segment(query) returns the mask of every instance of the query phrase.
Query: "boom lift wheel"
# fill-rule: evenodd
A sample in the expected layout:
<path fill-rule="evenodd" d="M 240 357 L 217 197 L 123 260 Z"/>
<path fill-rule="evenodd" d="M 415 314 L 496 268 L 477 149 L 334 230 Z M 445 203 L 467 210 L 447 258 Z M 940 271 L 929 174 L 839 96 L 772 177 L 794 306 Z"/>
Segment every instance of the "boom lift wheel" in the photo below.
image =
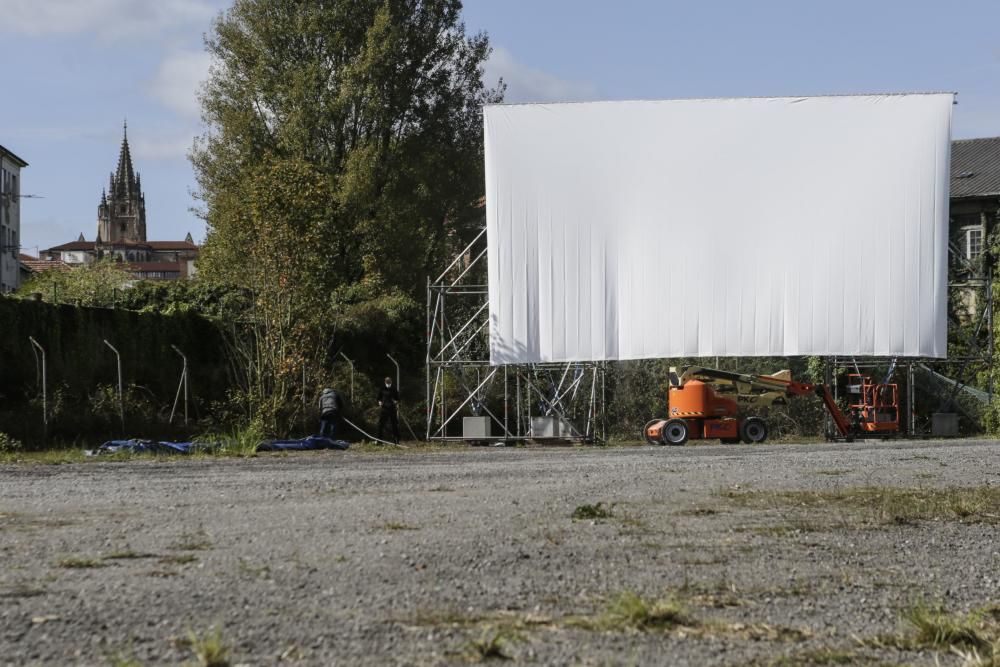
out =
<path fill-rule="evenodd" d="M 768 433 L 766 422 L 762 419 L 758 417 L 749 417 L 742 422 L 739 429 L 741 439 L 746 444 L 755 444 L 764 442 L 766 440 Z"/>
<path fill-rule="evenodd" d="M 678 446 L 684 445 L 688 439 L 688 425 L 686 421 L 682 419 L 671 419 L 666 422 L 661 431 L 662 444 Z"/>
<path fill-rule="evenodd" d="M 647 422 L 643 428 L 642 432 L 642 436 L 646 443 L 652 445 L 662 445 L 663 443 L 658 439 L 651 437 L 648 433 L 649 428 L 655 424 L 664 420 L 655 418 Z"/>

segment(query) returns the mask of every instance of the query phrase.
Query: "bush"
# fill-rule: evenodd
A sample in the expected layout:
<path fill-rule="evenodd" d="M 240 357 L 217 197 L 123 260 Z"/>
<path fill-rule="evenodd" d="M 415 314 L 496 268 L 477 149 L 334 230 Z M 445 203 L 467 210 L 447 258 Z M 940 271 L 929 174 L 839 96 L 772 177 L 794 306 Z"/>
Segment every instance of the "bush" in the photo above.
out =
<path fill-rule="evenodd" d="M 23 446 L 21 442 L 9 436 L 5 432 L 0 432 L 0 454 L 16 452 L 21 450 Z"/>

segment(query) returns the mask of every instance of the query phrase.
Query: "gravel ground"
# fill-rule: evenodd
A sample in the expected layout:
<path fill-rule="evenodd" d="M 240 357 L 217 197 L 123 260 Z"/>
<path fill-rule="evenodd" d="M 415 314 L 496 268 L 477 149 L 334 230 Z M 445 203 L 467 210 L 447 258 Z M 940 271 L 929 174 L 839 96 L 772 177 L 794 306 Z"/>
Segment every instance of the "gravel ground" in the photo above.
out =
<path fill-rule="evenodd" d="M 243 459 L 144 460 L 63 465 L 3 465 L 0 474 L 0 664 L 122 664 L 130 656 L 142 664 L 180 664 L 194 657 L 184 638 L 219 633 L 235 664 L 463 664 L 495 651 L 523 663 L 671 665 L 824 664 L 835 659 L 864 664 L 959 664 L 954 654 L 864 646 L 857 640 L 901 631 L 899 612 L 921 596 L 962 612 L 1000 601 L 1000 544 L 997 515 L 882 522 L 841 507 L 810 507 L 757 494 L 769 490 L 845 490 L 873 486 L 931 489 L 1000 485 L 997 443 L 977 441 L 838 444 L 595 448 L 458 448 L 441 451 L 300 453 Z M 680 626 L 641 630 L 607 619 L 608 603 L 626 590 L 650 600 L 679 600 L 687 611 Z M 573 519 L 576 508 L 601 503 L 609 517 Z"/>

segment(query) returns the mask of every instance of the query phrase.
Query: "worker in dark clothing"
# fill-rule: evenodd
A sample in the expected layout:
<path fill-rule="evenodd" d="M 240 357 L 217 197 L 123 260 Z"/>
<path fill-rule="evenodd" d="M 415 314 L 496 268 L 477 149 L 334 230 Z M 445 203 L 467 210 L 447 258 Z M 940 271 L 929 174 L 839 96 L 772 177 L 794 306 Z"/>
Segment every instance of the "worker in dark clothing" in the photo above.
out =
<path fill-rule="evenodd" d="M 398 443 L 400 438 L 397 411 L 399 399 L 399 392 L 393 385 L 391 377 L 386 377 L 384 381 L 384 386 L 380 387 L 377 396 L 377 400 L 380 407 L 380 415 L 378 429 L 378 438 L 382 439 L 387 422 L 391 428 L 392 442 Z"/>
<path fill-rule="evenodd" d="M 341 396 L 333 388 L 325 388 L 321 393 L 318 401 L 318 405 L 320 413 L 320 436 L 334 439 L 338 430 L 340 417 L 343 407 L 343 402 Z"/>

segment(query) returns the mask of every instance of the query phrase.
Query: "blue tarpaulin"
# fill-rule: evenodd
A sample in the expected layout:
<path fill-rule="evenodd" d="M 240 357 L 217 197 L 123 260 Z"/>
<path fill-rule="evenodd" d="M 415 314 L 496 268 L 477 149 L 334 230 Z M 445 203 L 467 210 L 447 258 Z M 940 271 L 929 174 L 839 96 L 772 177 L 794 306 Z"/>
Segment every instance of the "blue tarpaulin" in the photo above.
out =
<path fill-rule="evenodd" d="M 297 451 L 330 449 L 337 450 L 346 450 L 349 446 L 349 442 L 342 440 L 336 440 L 320 436 L 310 436 L 301 439 L 275 440 L 262 443 L 257 447 L 258 451 Z"/>
<path fill-rule="evenodd" d="M 136 453 L 149 453 L 173 455 L 186 455 L 196 452 L 210 452 L 220 447 L 218 443 L 186 442 L 170 442 L 139 439 L 109 440 L 91 453 L 96 454 L 112 454 L 121 452 Z M 309 436 L 301 439 L 275 440 L 262 442 L 257 447 L 257 451 L 299 451 L 322 450 L 345 450 L 349 448 L 349 442 L 342 440 L 336 440 L 319 436 Z"/>
<path fill-rule="evenodd" d="M 114 440 L 106 442 L 92 453 L 99 454 L 112 454 L 121 452 L 138 453 L 177 454 L 186 455 L 198 451 L 210 451 L 215 448 L 215 445 L 207 443 L 179 442 L 168 442 L 137 439 L 130 439 L 126 440 Z"/>

